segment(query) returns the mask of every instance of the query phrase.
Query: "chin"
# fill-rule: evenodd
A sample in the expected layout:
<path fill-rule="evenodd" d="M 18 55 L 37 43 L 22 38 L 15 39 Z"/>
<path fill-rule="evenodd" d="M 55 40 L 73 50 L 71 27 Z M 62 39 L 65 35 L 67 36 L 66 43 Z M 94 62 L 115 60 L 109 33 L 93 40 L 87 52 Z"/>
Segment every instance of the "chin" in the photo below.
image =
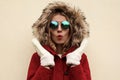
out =
<path fill-rule="evenodd" d="M 56 44 L 64 44 L 64 42 L 56 42 Z"/>

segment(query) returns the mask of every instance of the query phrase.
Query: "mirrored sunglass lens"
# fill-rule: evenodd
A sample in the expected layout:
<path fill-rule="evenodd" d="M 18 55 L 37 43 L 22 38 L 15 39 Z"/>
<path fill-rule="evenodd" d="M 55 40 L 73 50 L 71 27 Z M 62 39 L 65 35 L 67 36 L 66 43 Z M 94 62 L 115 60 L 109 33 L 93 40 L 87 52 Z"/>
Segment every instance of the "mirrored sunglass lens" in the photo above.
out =
<path fill-rule="evenodd" d="M 68 29 L 70 27 L 70 23 L 67 21 L 63 21 L 62 24 L 62 28 L 64 29 Z"/>
<path fill-rule="evenodd" d="M 58 27 L 58 22 L 54 21 L 51 21 L 50 26 L 50 28 L 55 29 Z"/>

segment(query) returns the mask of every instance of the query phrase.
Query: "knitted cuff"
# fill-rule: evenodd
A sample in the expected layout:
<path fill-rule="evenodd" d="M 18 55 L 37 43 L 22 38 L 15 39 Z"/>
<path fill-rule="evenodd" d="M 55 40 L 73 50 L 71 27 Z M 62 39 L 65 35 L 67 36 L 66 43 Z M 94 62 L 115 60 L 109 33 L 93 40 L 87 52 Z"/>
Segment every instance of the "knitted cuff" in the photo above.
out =
<path fill-rule="evenodd" d="M 50 66 L 50 67 L 55 65 L 54 60 L 54 56 L 50 54 L 46 54 L 48 55 L 43 55 L 41 58 L 41 65 L 44 66 Z"/>
<path fill-rule="evenodd" d="M 67 62 L 66 63 L 71 65 L 71 64 L 75 65 L 79 65 L 80 63 L 82 52 L 85 47 L 87 43 L 87 38 L 83 39 L 83 40 L 80 46 L 81 47 L 79 47 L 74 51 L 70 53 L 66 56 L 67 58 Z"/>
<path fill-rule="evenodd" d="M 80 64 L 81 56 L 80 54 L 71 53 L 66 56 L 67 58 L 66 64 L 71 65 L 79 65 Z"/>
<path fill-rule="evenodd" d="M 37 39 L 38 38 L 33 38 L 32 41 L 33 45 L 34 45 L 36 50 L 41 58 L 41 65 L 44 66 L 54 66 L 55 65 L 54 60 L 54 56 L 50 53 L 44 48 L 43 47 Z"/>

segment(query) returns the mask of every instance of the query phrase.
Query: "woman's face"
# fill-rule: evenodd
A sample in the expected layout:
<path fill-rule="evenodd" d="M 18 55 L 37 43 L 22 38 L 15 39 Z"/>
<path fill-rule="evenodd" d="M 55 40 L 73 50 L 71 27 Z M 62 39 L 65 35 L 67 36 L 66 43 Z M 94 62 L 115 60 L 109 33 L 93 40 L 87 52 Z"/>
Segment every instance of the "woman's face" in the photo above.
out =
<path fill-rule="evenodd" d="M 50 24 L 50 33 L 51 33 L 51 37 L 53 41 L 55 44 L 64 44 L 68 40 L 69 37 L 69 23 L 64 16 L 62 16 L 63 15 L 57 14 L 53 16 L 52 20 L 51 21 L 53 24 Z M 58 25 L 58 26 L 54 26 L 54 25 Z M 53 24 L 55 24 L 53 25 Z M 64 25 L 65 24 L 65 25 Z M 52 27 L 51 26 L 52 26 Z"/>

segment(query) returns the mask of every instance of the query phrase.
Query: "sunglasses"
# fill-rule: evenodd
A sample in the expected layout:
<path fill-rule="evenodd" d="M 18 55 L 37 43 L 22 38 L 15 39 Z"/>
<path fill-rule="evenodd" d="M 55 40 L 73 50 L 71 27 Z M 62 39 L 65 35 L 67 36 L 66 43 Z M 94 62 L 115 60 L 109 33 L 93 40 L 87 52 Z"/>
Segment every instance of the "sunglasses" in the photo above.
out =
<path fill-rule="evenodd" d="M 55 21 L 51 21 L 50 24 L 50 28 L 54 30 L 58 28 L 59 24 L 59 22 Z M 64 29 L 64 30 L 69 28 L 70 27 L 70 23 L 69 22 L 65 20 L 66 21 L 62 21 L 61 24 L 62 29 Z"/>

